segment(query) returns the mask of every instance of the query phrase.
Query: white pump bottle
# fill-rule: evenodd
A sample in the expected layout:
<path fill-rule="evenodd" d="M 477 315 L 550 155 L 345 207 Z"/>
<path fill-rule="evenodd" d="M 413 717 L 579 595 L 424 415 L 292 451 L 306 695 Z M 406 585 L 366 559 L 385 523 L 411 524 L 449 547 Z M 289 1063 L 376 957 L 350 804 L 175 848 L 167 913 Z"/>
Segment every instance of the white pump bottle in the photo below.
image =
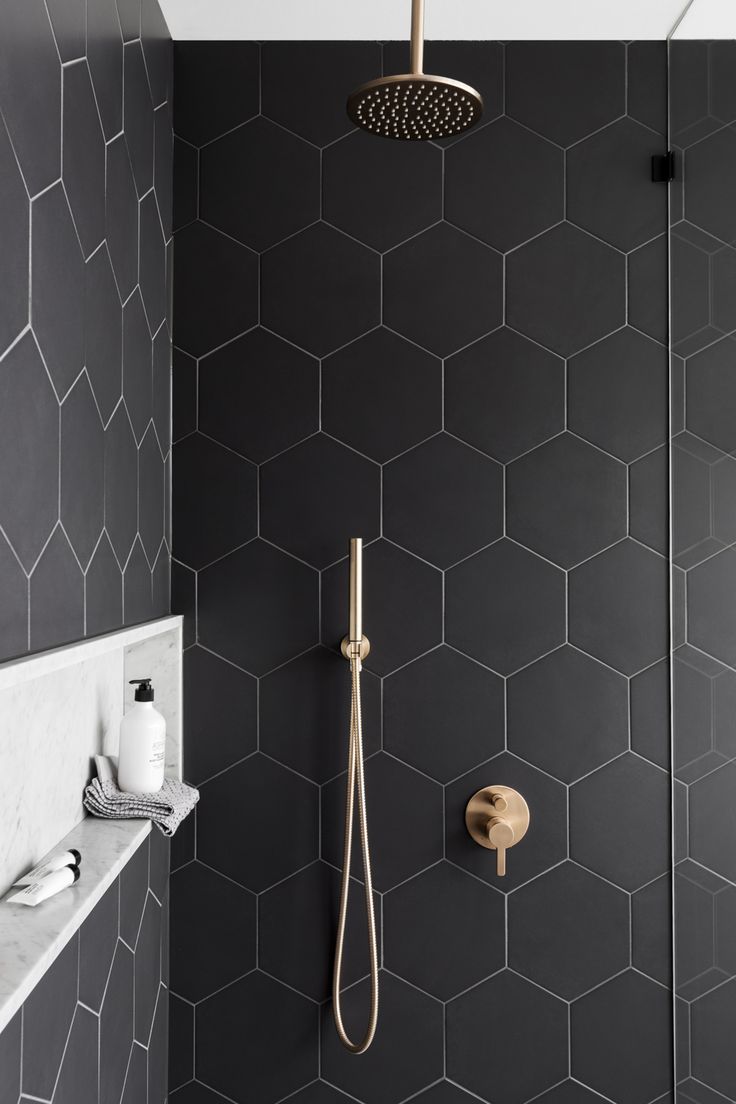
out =
<path fill-rule="evenodd" d="M 164 782 L 166 720 L 153 706 L 154 694 L 150 678 L 131 680 L 137 687 L 135 693 L 135 704 L 126 714 L 121 721 L 118 764 L 118 786 L 121 791 L 129 793 L 152 793 L 160 790 Z"/>

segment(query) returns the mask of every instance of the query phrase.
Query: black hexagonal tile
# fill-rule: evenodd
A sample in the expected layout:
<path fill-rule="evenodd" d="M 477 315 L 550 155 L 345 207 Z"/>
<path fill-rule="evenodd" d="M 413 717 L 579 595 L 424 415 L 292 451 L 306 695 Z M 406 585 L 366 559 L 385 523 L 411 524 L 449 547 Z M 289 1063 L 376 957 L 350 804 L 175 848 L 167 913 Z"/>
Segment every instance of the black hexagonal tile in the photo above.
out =
<path fill-rule="evenodd" d="M 194 146 L 201 146 L 259 113 L 259 47 L 257 43 L 241 42 L 183 42 L 175 50 L 175 81 L 177 88 L 174 125 L 176 134 Z"/>
<path fill-rule="evenodd" d="M 148 562 L 153 565 L 164 535 L 164 466 L 154 428 L 151 423 L 144 437 L 139 450 L 138 473 L 139 531 Z"/>
<path fill-rule="evenodd" d="M 174 527 L 173 550 L 179 560 L 196 569 L 203 567 L 253 538 L 257 529 L 257 496 L 256 469 L 251 463 L 196 432 L 174 446 L 173 511 Z"/>
<path fill-rule="evenodd" d="M 669 458 L 667 446 L 661 446 L 631 465 L 629 469 L 629 535 L 663 555 L 667 555 L 669 538 L 668 495 Z"/>
<path fill-rule="evenodd" d="M 565 426 L 565 374 L 563 361 L 510 329 L 501 328 L 447 360 L 445 368 L 445 421 L 447 430 L 502 462 L 507 462 L 562 431 Z"/>
<path fill-rule="evenodd" d="M 420 1094 L 414 1098 L 419 1104 L 454 1104 L 469 1104 L 473 1098 L 466 1092 L 450 1082 L 443 1080 Z"/>
<path fill-rule="evenodd" d="M 571 430 L 626 462 L 630 462 L 664 443 L 667 437 L 667 354 L 665 348 L 627 327 L 582 353 L 570 362 L 568 380 L 568 423 Z"/>
<path fill-rule="evenodd" d="M 186 721 L 185 756 L 185 777 L 191 784 L 198 785 L 256 750 L 257 712 L 257 693 L 255 680 L 244 672 L 200 647 L 186 649 L 184 656 L 184 705 Z M 211 738 L 214 729 L 218 733 L 216 741 Z"/>
<path fill-rule="evenodd" d="M 733 1096 L 736 1091 L 736 1065 L 727 1026 L 732 1020 L 736 1003 L 736 983 L 733 979 L 694 1002 L 692 1009 L 692 1069 L 694 1077 L 725 1096 Z"/>
<path fill-rule="evenodd" d="M 445 788 L 446 858 L 484 881 L 505 892 L 511 891 L 567 858 L 567 796 L 565 787 L 537 769 L 508 753 L 502 753 L 457 780 Z M 496 873 L 496 858 L 492 851 L 478 846 L 468 834 L 465 822 L 465 806 L 476 791 L 486 786 L 495 784 L 510 785 L 524 795 L 531 811 L 530 830 L 508 856 L 506 876 L 499 878 Z"/>
<path fill-rule="evenodd" d="M 256 254 L 200 222 L 193 222 L 177 234 L 175 281 L 177 292 L 174 308 L 174 329 L 178 346 L 195 356 L 201 356 L 251 328 L 258 319 L 258 267 Z"/>
<path fill-rule="evenodd" d="M 387 969 L 445 1002 L 505 966 L 505 909 L 502 895 L 449 863 L 441 862 L 388 893 L 384 899 L 384 962 Z"/>
<path fill-rule="evenodd" d="M 321 862 L 316 862 L 261 895 L 259 899 L 259 968 L 316 1001 L 323 1001 L 330 997 L 341 880 L 341 873 Z M 363 885 L 352 881 L 349 896 L 345 954 L 342 977 L 344 988 L 369 974 L 368 935 Z M 380 938 L 380 900 L 376 897 L 373 906 Z"/>
<path fill-rule="evenodd" d="M 509 466 L 506 479 L 507 531 L 509 536 L 565 568 L 570 568 L 624 537 L 627 526 L 627 473 L 624 465 L 568 433 L 564 433 L 532 451 Z"/>
<path fill-rule="evenodd" d="M 203 149 L 200 156 L 200 218 L 254 249 L 261 251 L 316 221 L 320 214 L 320 156 L 315 148 L 264 118 L 260 117 L 231 131 Z M 253 172 L 254 164 L 260 165 L 259 172 Z"/>
<path fill-rule="evenodd" d="M 105 472 L 105 527 L 119 563 L 124 566 L 137 531 L 137 464 L 138 460 L 135 440 L 125 407 L 122 403 L 117 409 L 105 432 L 104 468 Z"/>
<path fill-rule="evenodd" d="M 178 231 L 198 217 L 199 195 L 199 151 L 178 137 L 174 137 L 173 161 L 172 200 L 172 222 L 174 231 Z"/>
<path fill-rule="evenodd" d="M 725 246 L 713 254 L 711 261 L 712 317 L 713 325 L 724 334 L 732 331 L 734 322 L 734 312 L 733 299 L 736 276 L 736 251 L 731 247 Z"/>
<path fill-rule="evenodd" d="M 322 366 L 322 429 L 377 461 L 386 461 L 442 428 L 442 383 L 440 362 L 429 354 L 387 330 L 378 328 L 326 359 Z"/>
<path fill-rule="evenodd" d="M 123 593 L 121 572 L 107 534 L 103 534 L 85 574 L 85 612 L 86 634 L 91 635 L 112 631 L 122 625 L 122 603 Z"/>
<path fill-rule="evenodd" d="M 269 43 L 263 48 L 261 58 L 262 113 L 288 129 L 317 145 L 325 145 L 352 130 L 352 124 L 346 114 L 345 102 L 350 90 L 381 74 L 381 50 L 378 43 L 297 43 Z M 301 95 L 296 98 L 292 92 L 293 87 L 300 87 Z M 320 80 L 314 80 L 315 72 L 320 74 Z"/>
<path fill-rule="evenodd" d="M 628 118 L 623 118 L 576 145 L 569 153 L 567 161 L 567 219 L 627 253 L 666 229 L 667 205 L 663 189 L 652 188 L 649 170 L 653 153 L 659 150 L 662 141 L 650 129 Z"/>
<path fill-rule="evenodd" d="M 502 117 L 490 125 L 481 128 L 453 146 L 446 156 L 445 217 L 450 222 L 499 250 L 505 252 L 556 224 L 564 218 L 564 156 L 561 150 L 507 117 Z"/>
<path fill-rule="evenodd" d="M 671 1010 L 668 990 L 634 971 L 627 971 L 574 1003 L 571 1010 L 571 1068 L 573 1076 L 600 1093 L 623 1104 L 643 1104 L 669 1092 L 671 1077 Z"/>
<path fill-rule="evenodd" d="M 0 362 L 0 524 L 27 572 L 31 569 L 58 517 L 59 442 L 59 411 L 55 395 L 31 334 L 27 333 Z"/>
<path fill-rule="evenodd" d="M 30 196 L 36 195 L 59 178 L 61 142 L 61 66 L 44 0 L 29 0 L 9 5 L 5 13 L 4 31 L 0 45 L 0 99 L 3 104 L 3 116 L 21 167 Z M 34 80 L 28 81 L 28 72 L 33 72 Z"/>
<path fill-rule="evenodd" d="M 153 619 L 153 601 L 151 569 L 139 538 L 137 536 L 124 571 L 123 605 L 125 624 L 133 624 Z"/>
<path fill-rule="evenodd" d="M 566 222 L 514 251 L 508 259 L 506 321 L 510 326 L 563 356 L 570 356 L 622 326 L 625 321 L 625 258 L 605 244 Z"/>
<path fill-rule="evenodd" d="M 331 147 L 324 153 L 323 168 L 324 219 L 377 250 L 385 251 L 435 223 L 442 217 L 442 158 L 439 149 L 427 143 L 411 149 L 401 142 L 375 143 L 372 136 L 358 130 Z"/>
<path fill-rule="evenodd" d="M 631 742 L 632 750 L 662 767 L 669 770 L 669 723 L 668 719 L 670 686 L 669 663 L 665 660 L 661 660 L 630 680 L 631 718 Z"/>
<path fill-rule="evenodd" d="M 323 568 L 344 556 L 351 536 L 361 535 L 367 542 L 379 535 L 381 482 L 379 466 L 322 434 L 317 434 L 265 464 L 260 471 L 260 531 L 262 536 L 318 568 Z"/>
<path fill-rule="evenodd" d="M 84 61 L 64 68 L 63 74 L 64 141 L 63 152 L 63 179 L 77 230 L 85 256 L 89 256 L 100 243 L 105 234 L 105 145 L 93 89 L 87 65 Z"/>
<path fill-rule="evenodd" d="M 171 879 L 171 983 L 174 990 L 188 1001 L 198 1002 L 253 969 L 256 961 L 256 899 L 252 893 L 198 862 L 194 862 L 175 872 Z"/>
<path fill-rule="evenodd" d="M 150 332 L 154 334 L 163 322 L 166 314 L 166 256 L 163 232 L 155 194 L 151 190 L 140 203 L 139 222 L 139 251 L 140 287 Z"/>
<path fill-rule="evenodd" d="M 61 398 L 68 390 L 84 365 L 84 262 L 63 188 L 60 182 L 35 200 L 32 206 L 32 280 L 31 321 L 57 392 Z"/>
<path fill-rule="evenodd" d="M 134 954 L 119 940 L 116 949 L 104 1002 L 100 1017 L 100 1104 L 117 1104 L 120 1100 L 125 1077 L 129 1053 L 133 1038 L 134 1002 Z"/>
<path fill-rule="evenodd" d="M 318 223 L 266 252 L 262 258 L 261 321 L 265 326 L 316 355 L 322 356 L 338 348 L 376 326 L 380 320 L 380 260 L 377 254 L 324 223 Z"/>
<path fill-rule="evenodd" d="M 243 1085 L 259 1099 L 273 1104 L 315 1078 L 318 1071 L 318 1010 L 313 1003 L 259 972 L 253 972 L 198 1005 L 196 1011 L 196 1067 L 198 1076 L 231 1099 L 243 1099 Z M 247 1049 L 242 1046 L 243 1031 L 251 1041 Z M 283 1061 L 284 1047 L 289 1056 L 289 1061 Z"/>
<path fill-rule="evenodd" d="M 692 569 L 688 576 L 688 639 L 695 646 L 733 667 L 736 656 L 736 624 L 730 603 L 723 601 L 723 595 L 731 593 L 732 581 L 736 572 L 736 552 L 732 549 L 726 549 Z"/>
<path fill-rule="evenodd" d="M 509 674 L 563 643 L 565 638 L 565 576 L 557 568 L 511 541 L 504 539 L 464 561 L 449 572 L 446 579 L 446 636 L 447 642 L 502 674 Z"/>
<path fill-rule="evenodd" d="M 137 443 L 140 443 L 147 428 L 152 414 L 152 342 L 140 293 L 138 288 L 127 302 L 123 310 L 123 393 Z"/>
<path fill-rule="evenodd" d="M 145 904 L 136 952 L 134 972 L 135 978 L 135 1038 L 145 1046 L 148 1042 L 154 1015 L 159 988 L 161 969 L 161 935 L 162 913 L 161 907 L 153 895 L 149 891 Z"/>
<path fill-rule="evenodd" d="M 439 785 L 384 753 L 380 753 L 368 760 L 365 768 L 369 830 L 374 885 L 382 893 L 440 860 L 443 853 L 442 828 L 442 791 Z M 344 821 L 346 778 L 341 775 L 322 789 L 322 857 L 334 866 L 343 867 Z M 357 878 L 363 878 L 360 841 L 354 832 L 351 872 Z M 416 810 L 422 808 L 423 828 L 420 833 L 413 832 L 411 826 Z"/>
<path fill-rule="evenodd" d="M 164 455 L 168 453 L 171 441 L 172 397 L 172 354 L 171 341 L 166 326 L 161 326 L 153 340 L 152 369 L 152 411 L 156 434 L 161 449 Z"/>
<path fill-rule="evenodd" d="M 736 862 L 734 858 L 733 843 L 736 826 L 733 815 L 733 806 L 728 796 L 730 787 L 733 783 L 736 766 L 732 763 L 727 763 L 697 781 L 690 788 L 690 852 L 693 859 L 731 881 L 736 880 Z"/>
<path fill-rule="evenodd" d="M 669 986 L 672 982 L 672 952 L 671 939 L 662 939 L 662 933 L 670 922 L 672 906 L 672 879 L 669 872 L 631 895 L 631 965 L 653 979 Z M 678 927 L 682 919 L 680 911 L 681 905 L 679 899 L 676 906 Z M 678 942 L 683 942 L 678 934 Z"/>
<path fill-rule="evenodd" d="M 170 102 L 162 105 L 155 111 L 154 122 L 154 183 L 165 241 L 170 238 L 173 232 L 174 174 L 174 144 L 172 128 L 172 107 Z"/>
<path fill-rule="evenodd" d="M 84 577 L 73 551 L 61 527 L 57 527 L 34 568 L 30 581 L 30 648 L 36 651 L 81 638 L 84 634 Z"/>
<path fill-rule="evenodd" d="M 565 862 L 509 896 L 509 966 L 526 977 L 567 1000 L 571 1000 L 629 966 L 629 903 L 626 894 L 570 862 Z"/>
<path fill-rule="evenodd" d="M 261 682 L 259 690 L 260 746 L 264 752 L 319 784 L 324 783 L 347 768 L 347 726 L 350 714 L 351 683 L 349 666 L 341 655 L 320 646 L 309 651 L 267 675 Z M 381 721 L 380 680 L 364 670 L 362 680 L 363 739 L 365 754 L 369 755 L 381 747 Z M 292 738 L 298 730 L 299 740 Z"/>
<path fill-rule="evenodd" d="M 596 1104 L 600 1100 L 599 1096 L 576 1081 L 568 1079 L 538 1097 L 539 1104 Z"/>
<path fill-rule="evenodd" d="M 171 392 L 172 412 L 172 442 L 175 442 L 197 429 L 197 405 L 198 371 L 197 361 L 179 349 L 173 348 L 171 368 L 172 382 Z"/>
<path fill-rule="evenodd" d="M 313 1083 L 293 1096 L 293 1104 L 339 1104 L 346 1101 L 345 1095 L 322 1081 L 314 1081 Z"/>
<path fill-rule="evenodd" d="M 452 1001 L 447 1007 L 447 1071 L 449 1076 L 476 1094 L 485 1093 L 493 1086 L 493 1100 L 499 1104 L 519 1104 L 559 1082 L 568 1072 L 568 1033 L 566 1004 L 509 971 L 504 971 Z M 483 1043 L 490 1038 L 496 1040 L 493 1048 Z M 503 1064 L 497 1061 L 498 1053 L 504 1054 Z"/>
<path fill-rule="evenodd" d="M 570 839 L 571 857 L 581 864 L 627 890 L 637 889 L 665 872 L 669 864 L 669 784 L 666 772 L 629 752 L 573 785 L 570 794 Z M 617 825 L 615 835 L 609 832 L 608 827 L 614 820 Z"/>
<path fill-rule="evenodd" d="M 736 344 L 730 337 L 726 337 L 688 359 L 686 369 L 687 428 L 693 433 L 726 452 L 732 451 L 736 445 L 736 430 L 728 413 L 736 399 L 736 391 L 733 379 L 732 367 Z"/>
<path fill-rule="evenodd" d="M 627 682 L 623 676 L 567 645 L 532 664 L 511 678 L 507 686 L 508 732 L 508 749 L 565 782 L 571 782 L 627 750 L 628 744 L 629 710 Z"/>
<path fill-rule="evenodd" d="M 115 280 L 107 250 L 103 244 L 88 261 L 85 267 L 85 364 L 100 413 L 104 422 L 108 421 L 122 393 L 122 312 Z"/>
<path fill-rule="evenodd" d="M 123 44 L 115 0 L 102 0 L 88 6 L 87 19 L 87 57 L 106 140 L 110 140 L 121 131 L 123 123 Z"/>
<path fill-rule="evenodd" d="M 134 1042 L 130 1052 L 130 1056 L 127 1069 L 121 1104 L 131 1104 L 147 1095 L 147 1052 L 140 1043 Z"/>
<path fill-rule="evenodd" d="M 22 1066 L 22 1088 L 25 1094 L 51 1098 L 76 1005 L 78 941 L 74 936 L 50 966 L 24 1003 L 23 1012 L 25 1041 Z"/>
<path fill-rule="evenodd" d="M 381 675 L 387 674 L 440 643 L 442 636 L 442 577 L 440 572 L 384 540 L 379 540 L 367 547 L 364 552 L 364 607 L 366 614 L 364 630 L 371 643 L 371 651 L 365 662 L 367 668 Z M 348 563 L 346 559 L 325 571 L 322 577 L 322 643 L 337 648 L 348 629 Z M 401 635 L 394 631 L 398 622 L 405 626 Z"/>
<path fill-rule="evenodd" d="M 667 252 L 668 235 L 662 234 L 628 255 L 628 319 L 630 325 L 665 345 L 668 339 L 667 326 L 668 305 L 666 292 Z"/>
<path fill-rule="evenodd" d="M 672 260 L 671 294 L 672 298 L 672 339 L 674 350 L 684 355 L 690 355 L 710 344 L 716 335 L 709 326 L 711 311 L 710 298 L 710 267 L 707 252 L 700 249 L 698 236 L 701 232 L 685 223 L 676 225 L 669 235 Z M 697 244 L 689 240 L 690 235 L 695 235 Z"/>
<path fill-rule="evenodd" d="M 686 163 L 688 184 L 685 194 L 685 213 L 687 218 L 701 228 L 722 241 L 731 242 L 736 238 L 736 222 L 729 199 L 729 192 L 725 185 L 729 172 L 736 168 L 736 132 L 730 127 L 725 127 L 707 136 L 688 150 Z"/>
<path fill-rule="evenodd" d="M 480 242 L 442 222 L 393 250 L 384 258 L 383 281 L 384 304 L 383 319 L 386 325 L 439 356 L 446 356 L 496 328 L 502 322 L 502 263 L 500 255 Z"/>
<path fill-rule="evenodd" d="M 4 537 L 0 541 L 0 603 L 3 609 L 3 618 L 0 624 L 0 647 L 2 654 L 10 658 L 28 650 L 28 581 L 19 562 Z"/>
<path fill-rule="evenodd" d="M 4 122 L 0 124 L 0 233 L 3 243 L 2 255 L 0 259 L 0 279 L 5 290 L 0 307 L 0 349 L 4 350 L 24 327 L 28 319 L 28 259 L 29 237 L 29 210 L 28 199 Z"/>
<path fill-rule="evenodd" d="M 90 1011 L 78 1004 L 54 1089 L 54 1100 L 59 1104 L 70 1104 L 92 1102 L 98 1098 L 98 1018 Z"/>
<path fill-rule="evenodd" d="M 49 14 L 58 50 L 63 64 L 84 57 L 86 46 L 86 0 L 49 0 L 46 6 Z"/>
<path fill-rule="evenodd" d="M 144 196 L 153 185 L 154 123 L 153 108 L 141 43 L 133 42 L 124 46 L 124 130 L 138 197 Z"/>
<path fill-rule="evenodd" d="M 626 70 L 625 49 L 622 43 L 613 42 L 583 43 L 514 42 L 506 51 L 507 79 L 507 112 L 513 118 L 557 143 L 566 147 L 626 113 Z"/>
<path fill-rule="evenodd" d="M 443 783 L 447 782 L 501 751 L 504 746 L 504 690 L 502 680 L 485 668 L 443 645 L 404 667 L 384 682 L 384 747 L 393 755 Z"/>
<path fill-rule="evenodd" d="M 445 434 L 439 434 L 386 466 L 383 476 L 383 502 L 384 532 L 387 538 L 441 567 L 447 567 L 503 535 L 503 470 L 498 464 Z"/>
<path fill-rule="evenodd" d="M 570 576 L 569 642 L 625 674 L 632 675 L 650 665 L 667 654 L 667 565 L 666 560 L 628 538 L 576 568 Z"/>
<path fill-rule="evenodd" d="M 318 787 L 262 755 L 256 755 L 232 767 L 202 786 L 202 795 L 197 818 L 197 855 L 203 862 L 250 889 L 259 892 L 288 876 L 318 857 Z M 242 807 L 247 807 L 262 827 L 257 834 L 247 834 L 237 831 Z M 288 805 L 289 817 L 283 817 L 282 809 Z M 231 841 L 227 849 L 222 847 L 223 838 Z"/>
<path fill-rule="evenodd" d="M 138 275 L 137 245 L 138 241 L 138 203 L 130 161 L 124 136 L 120 135 L 107 145 L 106 188 L 106 240 L 121 299 L 126 300 L 137 283 Z"/>
<path fill-rule="evenodd" d="M 171 37 L 161 8 L 157 0 L 143 0 L 141 12 L 141 38 L 147 74 L 154 106 L 157 107 L 166 101 L 167 96 L 171 96 L 173 61 L 173 49 Z"/>
<path fill-rule="evenodd" d="M 61 406 L 61 519 L 66 532 L 83 567 L 87 567 L 103 526 L 104 516 L 104 434 L 98 411 L 87 377 L 82 375 Z"/>
<path fill-rule="evenodd" d="M 183 615 L 183 647 L 188 647 L 195 643 L 196 638 L 197 574 L 185 566 L 172 559 L 171 566 L 171 607 L 173 612 L 177 612 Z"/>
<path fill-rule="evenodd" d="M 321 1076 L 351 1096 L 368 1104 L 396 1104 L 442 1076 L 443 1011 L 441 1004 L 392 975 L 381 972 L 379 983 L 382 1003 L 376 1038 L 360 1064 L 354 1062 L 339 1040 L 332 1023 L 330 1005 L 323 1008 Z M 348 1034 L 357 1040 L 365 1029 L 369 995 L 367 979 L 343 995 L 343 1015 Z"/>

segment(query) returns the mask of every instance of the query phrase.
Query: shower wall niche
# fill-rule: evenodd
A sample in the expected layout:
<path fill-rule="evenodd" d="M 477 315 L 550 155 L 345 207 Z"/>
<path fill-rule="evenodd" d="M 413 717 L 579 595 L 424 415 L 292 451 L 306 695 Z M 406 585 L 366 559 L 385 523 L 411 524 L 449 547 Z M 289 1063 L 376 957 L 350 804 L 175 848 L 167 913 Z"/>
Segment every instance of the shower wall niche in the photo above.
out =
<path fill-rule="evenodd" d="M 651 1104 L 672 1091 L 668 569 L 667 187 L 651 181 L 651 157 L 666 149 L 666 51 L 664 43 L 490 43 L 427 44 L 427 67 L 479 87 L 487 104 L 484 124 L 456 141 L 414 146 L 352 133 L 344 99 L 362 81 L 407 68 L 407 47 L 390 43 L 179 43 L 175 50 L 174 609 L 187 614 L 185 777 L 202 788 L 196 816 L 173 841 L 171 1104 L 226 1098 L 240 1104 L 397 1104 L 411 1097 L 421 1104 L 519 1104 L 541 1095 L 546 1104 Z M 339 876 L 349 679 L 337 648 L 347 626 L 347 538 L 364 537 L 364 625 L 372 645 L 365 678 L 368 799 L 382 954 L 380 1026 L 372 1050 L 358 1059 L 340 1049 L 328 1004 Z M 494 859 L 469 839 L 462 816 L 469 796 L 488 783 L 512 785 L 529 801 L 533 825 L 497 880 Z M 367 1005 L 365 935 L 356 891 L 348 957 L 347 1023 L 357 1034 Z"/>

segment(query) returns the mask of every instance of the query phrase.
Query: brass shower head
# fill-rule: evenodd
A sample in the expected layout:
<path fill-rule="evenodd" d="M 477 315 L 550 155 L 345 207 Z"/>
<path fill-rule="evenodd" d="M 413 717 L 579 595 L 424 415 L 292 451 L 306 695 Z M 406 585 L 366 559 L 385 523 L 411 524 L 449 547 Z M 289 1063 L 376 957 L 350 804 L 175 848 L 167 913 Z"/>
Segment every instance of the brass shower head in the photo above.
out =
<path fill-rule="evenodd" d="M 347 110 L 352 121 L 358 126 L 377 135 L 402 140 L 432 140 L 461 133 L 479 120 L 484 109 L 481 94 L 470 86 L 454 79 L 423 73 L 423 0 L 412 0 L 411 73 L 378 78 L 359 87 L 348 97 Z"/>

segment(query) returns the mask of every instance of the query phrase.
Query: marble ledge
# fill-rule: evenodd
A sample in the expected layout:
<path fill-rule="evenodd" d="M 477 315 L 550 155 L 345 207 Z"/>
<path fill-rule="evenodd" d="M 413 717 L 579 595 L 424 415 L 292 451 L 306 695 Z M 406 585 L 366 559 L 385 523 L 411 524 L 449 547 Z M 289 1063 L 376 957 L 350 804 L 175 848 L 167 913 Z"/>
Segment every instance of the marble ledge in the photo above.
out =
<path fill-rule="evenodd" d="M 0 1032 L 7 1025 L 45 973 L 152 830 L 151 820 L 108 820 L 86 817 L 53 848 L 51 853 L 74 847 L 82 853 L 80 878 L 75 885 L 33 908 L 0 900 Z"/>

